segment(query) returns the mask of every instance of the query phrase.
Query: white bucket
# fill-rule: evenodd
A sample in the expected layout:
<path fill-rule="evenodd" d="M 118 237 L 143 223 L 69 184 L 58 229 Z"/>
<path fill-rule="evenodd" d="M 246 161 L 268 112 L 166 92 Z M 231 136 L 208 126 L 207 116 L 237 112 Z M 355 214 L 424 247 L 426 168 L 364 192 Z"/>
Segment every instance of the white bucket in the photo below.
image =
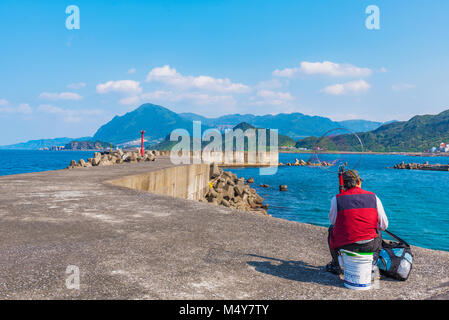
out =
<path fill-rule="evenodd" d="M 340 252 L 343 258 L 344 278 L 344 283 L 345 287 L 355 290 L 369 290 L 371 287 L 372 271 L 373 253 L 357 253 L 342 249 L 341 248 Z"/>

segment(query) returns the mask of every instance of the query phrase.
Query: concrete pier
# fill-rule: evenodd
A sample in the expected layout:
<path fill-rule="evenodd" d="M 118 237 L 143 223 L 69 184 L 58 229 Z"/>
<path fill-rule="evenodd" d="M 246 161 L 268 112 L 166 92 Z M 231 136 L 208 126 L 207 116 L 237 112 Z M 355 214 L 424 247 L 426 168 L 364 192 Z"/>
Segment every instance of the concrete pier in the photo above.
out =
<path fill-rule="evenodd" d="M 405 282 L 381 279 L 379 289 L 361 292 L 346 289 L 339 278 L 325 271 L 324 267 L 330 260 L 326 242 L 327 229 L 232 209 L 110 184 L 111 180 L 127 180 L 126 176 L 148 175 L 159 170 L 174 167 L 167 158 L 159 158 L 153 162 L 43 172 L 0 177 L 0 298 L 5 299 L 292 299 L 414 299 L 447 298 L 449 290 L 449 253 L 414 247 L 415 263 L 410 279 Z M 67 268 L 70 264 L 80 268 L 80 290 L 66 288 Z"/>

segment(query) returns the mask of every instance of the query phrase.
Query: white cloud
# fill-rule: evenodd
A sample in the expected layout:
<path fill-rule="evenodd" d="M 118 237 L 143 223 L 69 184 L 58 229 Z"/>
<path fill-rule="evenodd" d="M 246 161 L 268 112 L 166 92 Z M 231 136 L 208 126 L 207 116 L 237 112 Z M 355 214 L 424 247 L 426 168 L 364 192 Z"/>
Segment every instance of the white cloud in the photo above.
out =
<path fill-rule="evenodd" d="M 173 102 L 188 101 L 193 103 L 197 105 L 213 105 L 217 104 L 235 105 L 235 101 L 233 97 L 228 95 L 212 95 L 204 93 L 190 92 L 176 92 L 170 91 L 158 90 L 156 91 L 142 94 L 140 99 L 147 100 L 152 100 Z"/>
<path fill-rule="evenodd" d="M 395 91 L 405 91 L 417 87 L 413 84 L 403 83 L 398 83 L 400 84 L 396 84 L 392 85 L 392 89 Z"/>
<path fill-rule="evenodd" d="M 268 90 L 259 90 L 257 93 L 257 97 L 251 97 L 252 102 L 249 103 L 252 105 L 284 105 L 288 103 L 290 101 L 294 100 L 294 97 L 288 92 L 279 92 Z"/>
<path fill-rule="evenodd" d="M 277 69 L 273 71 L 273 75 L 278 77 L 282 77 L 291 78 L 297 74 L 300 73 L 300 68 L 286 68 L 281 70 Z"/>
<path fill-rule="evenodd" d="M 270 79 L 272 80 L 263 81 L 259 82 L 255 87 L 255 88 L 260 89 L 275 89 L 279 88 L 283 86 L 283 83 L 278 79 Z M 288 84 L 288 80 L 284 80 L 285 83 Z"/>
<path fill-rule="evenodd" d="M 293 100 L 293 98 L 289 92 L 277 92 L 269 90 L 259 90 L 257 93 L 258 96 L 267 99 L 274 99 L 285 100 L 285 101 L 289 100 Z"/>
<path fill-rule="evenodd" d="M 290 78 L 295 76 L 300 73 L 310 75 L 322 75 L 336 77 L 365 77 L 371 75 L 372 71 L 368 68 L 363 68 L 359 67 L 349 64 L 341 64 L 328 61 L 318 62 L 312 62 L 302 61 L 300 67 L 286 68 L 281 70 L 277 69 L 273 71 L 273 75 L 279 77 L 285 77 Z"/>
<path fill-rule="evenodd" d="M 56 93 L 44 92 L 39 95 L 40 100 L 41 99 L 54 100 L 81 100 L 82 98 L 82 96 L 76 93 L 68 92 Z"/>
<path fill-rule="evenodd" d="M 21 104 L 17 107 L 17 111 L 18 113 L 27 114 L 31 114 L 32 112 L 32 110 L 30 106 L 28 105 L 30 104 L 23 103 L 25 104 Z"/>
<path fill-rule="evenodd" d="M 153 68 L 148 74 L 146 80 L 148 82 L 154 81 L 186 90 L 191 89 L 201 89 L 207 91 L 211 91 L 225 93 L 242 93 L 250 91 L 249 86 L 239 83 L 232 83 L 230 79 L 227 78 L 223 79 L 215 78 L 201 75 L 196 77 L 192 76 L 185 76 L 177 72 L 176 69 L 172 68 L 168 65 L 161 67 Z"/>
<path fill-rule="evenodd" d="M 101 84 L 98 84 L 96 87 L 97 93 L 103 94 L 111 92 L 116 92 L 128 94 L 138 94 L 142 92 L 142 88 L 140 86 L 140 82 L 132 80 L 120 80 L 118 81 L 109 81 L 105 83 Z"/>
<path fill-rule="evenodd" d="M 367 91 L 371 87 L 369 83 L 368 83 L 364 80 L 355 80 L 357 81 L 353 81 L 341 84 L 336 84 L 325 87 L 322 91 L 326 93 L 326 94 L 337 95 L 343 95 L 353 93 L 359 93 Z"/>
<path fill-rule="evenodd" d="M 83 120 L 87 116 L 95 116 L 99 115 L 103 113 L 103 111 L 98 109 L 80 109 L 76 110 L 72 109 L 65 109 L 55 106 L 46 104 L 38 105 L 37 111 L 42 113 L 58 115 L 62 117 L 64 122 L 73 123 L 79 122 Z"/>
<path fill-rule="evenodd" d="M 132 68 L 128 70 L 127 73 L 128 74 L 135 74 L 136 73 L 136 69 L 134 68 Z"/>
<path fill-rule="evenodd" d="M 0 113 L 17 114 L 31 114 L 32 112 L 32 108 L 29 106 L 30 105 L 25 103 L 18 106 L 17 107 L 9 106 L 9 102 L 8 105 L 6 105 L 2 107 L 0 107 Z"/>
<path fill-rule="evenodd" d="M 72 89 L 80 89 L 86 87 L 86 83 L 82 82 L 78 82 L 80 83 L 74 83 L 67 85 L 67 88 Z"/>
<path fill-rule="evenodd" d="M 9 102 L 8 101 L 4 99 L 0 99 L 0 106 L 8 106 L 9 104 Z"/>

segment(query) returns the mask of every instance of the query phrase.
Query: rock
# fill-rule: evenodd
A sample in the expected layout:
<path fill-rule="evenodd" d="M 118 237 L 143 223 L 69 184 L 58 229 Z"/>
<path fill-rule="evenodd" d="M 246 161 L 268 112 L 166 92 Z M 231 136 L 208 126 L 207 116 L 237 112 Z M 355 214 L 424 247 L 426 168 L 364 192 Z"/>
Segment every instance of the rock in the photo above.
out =
<path fill-rule="evenodd" d="M 230 207 L 230 205 L 229 201 L 228 201 L 224 199 L 221 201 L 221 204 L 226 207 Z"/>
<path fill-rule="evenodd" d="M 217 189 L 224 189 L 225 185 L 226 187 L 226 182 L 224 181 L 219 181 L 217 184 Z"/>
<path fill-rule="evenodd" d="M 235 192 L 234 187 L 228 184 L 224 188 L 224 198 L 227 198 L 227 200 L 231 200 L 235 196 Z"/>
<path fill-rule="evenodd" d="M 116 150 L 113 150 L 109 152 L 94 152 L 94 158 L 89 158 L 87 162 L 82 159 L 79 160 L 77 164 L 75 160 L 72 160 L 69 166 L 70 168 L 81 167 L 112 165 L 120 164 L 124 162 L 152 161 L 155 161 L 155 152 L 147 150 L 142 158 L 139 151 L 128 151 L 124 152 L 120 149 Z"/>
<path fill-rule="evenodd" d="M 210 197 L 215 198 L 219 195 L 218 194 L 214 189 L 210 189 L 209 192 Z"/>
<path fill-rule="evenodd" d="M 220 192 L 216 195 L 218 196 L 214 199 L 216 199 L 218 204 L 222 204 L 221 203 L 224 197 L 223 192 Z"/>
<path fill-rule="evenodd" d="M 263 205 L 263 198 L 259 196 L 254 188 L 251 188 L 249 183 L 250 179 L 245 182 L 244 177 L 239 178 L 233 173 L 229 171 L 223 171 L 221 168 L 215 167 L 212 163 L 211 168 L 211 179 L 210 183 L 212 186 L 206 193 L 203 200 L 217 205 L 220 205 L 246 211 L 252 211 L 258 213 L 266 214 L 265 210 L 268 206 Z"/>
<path fill-rule="evenodd" d="M 262 204 L 264 200 L 264 198 L 257 194 L 255 194 L 254 197 L 254 201 L 258 204 Z"/>
<path fill-rule="evenodd" d="M 279 188 L 280 191 L 287 191 L 287 185 L 280 185 Z"/>
<path fill-rule="evenodd" d="M 260 207 L 259 205 L 255 203 L 253 199 L 249 198 L 248 201 L 249 204 L 252 209 L 255 209 Z"/>
<path fill-rule="evenodd" d="M 98 165 L 101 166 L 108 166 L 114 164 L 110 161 L 105 159 L 102 159 L 99 163 Z"/>
<path fill-rule="evenodd" d="M 94 166 L 98 166 L 101 160 L 100 158 L 93 158 L 92 161 L 92 165 Z"/>
<path fill-rule="evenodd" d="M 243 186 L 239 185 L 235 185 L 237 186 L 234 186 L 234 188 L 236 195 L 242 196 L 243 194 Z"/>
<path fill-rule="evenodd" d="M 209 204 L 210 203 L 217 205 L 218 205 L 218 203 L 217 198 L 210 198 L 209 200 Z"/>

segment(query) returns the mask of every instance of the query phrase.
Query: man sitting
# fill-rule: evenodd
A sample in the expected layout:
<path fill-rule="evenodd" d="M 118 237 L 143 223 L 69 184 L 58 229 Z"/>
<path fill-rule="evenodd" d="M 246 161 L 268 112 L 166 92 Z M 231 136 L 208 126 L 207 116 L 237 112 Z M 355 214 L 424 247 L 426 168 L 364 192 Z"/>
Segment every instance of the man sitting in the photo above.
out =
<path fill-rule="evenodd" d="M 361 189 L 362 180 L 359 174 L 356 170 L 347 170 L 343 174 L 344 191 L 332 198 L 329 219 L 331 223 L 329 229 L 328 242 L 332 258 L 332 262 L 326 266 L 326 270 L 335 274 L 341 274 L 341 269 L 338 260 L 338 250 L 345 249 L 354 252 L 373 252 L 373 265 L 376 265 L 382 245 L 382 241 L 381 230 L 386 230 L 388 226 L 388 221 L 382 204 L 378 197 L 373 193 Z"/>

